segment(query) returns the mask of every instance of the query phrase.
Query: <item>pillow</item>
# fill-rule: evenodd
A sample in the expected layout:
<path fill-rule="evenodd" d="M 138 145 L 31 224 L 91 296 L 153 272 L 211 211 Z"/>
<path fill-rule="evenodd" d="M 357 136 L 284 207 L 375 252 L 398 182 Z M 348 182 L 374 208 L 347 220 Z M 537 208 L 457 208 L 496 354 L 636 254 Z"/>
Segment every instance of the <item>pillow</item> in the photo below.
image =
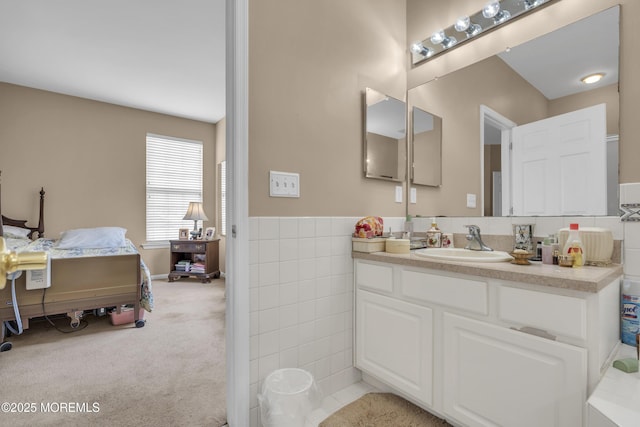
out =
<path fill-rule="evenodd" d="M 98 227 L 96 228 L 74 229 L 63 232 L 55 247 L 59 249 L 92 248 L 116 248 L 126 246 L 125 234 L 127 230 L 119 227 Z"/>
<path fill-rule="evenodd" d="M 11 226 L 7 225 L 3 225 L 3 231 L 4 237 L 8 238 L 21 239 L 28 239 L 28 236 L 31 230 L 19 227 Z"/>

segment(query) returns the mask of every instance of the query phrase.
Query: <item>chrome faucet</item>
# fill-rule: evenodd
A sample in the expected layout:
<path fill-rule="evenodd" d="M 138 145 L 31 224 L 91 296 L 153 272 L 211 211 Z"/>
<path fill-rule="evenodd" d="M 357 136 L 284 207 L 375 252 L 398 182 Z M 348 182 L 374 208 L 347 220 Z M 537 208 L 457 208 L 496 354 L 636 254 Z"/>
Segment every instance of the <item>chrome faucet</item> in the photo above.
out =
<path fill-rule="evenodd" d="M 494 250 L 483 243 L 480 232 L 480 228 L 476 225 L 465 225 L 468 229 L 469 233 L 466 235 L 466 239 L 470 242 L 465 246 L 465 249 L 481 251 L 492 251 Z"/>

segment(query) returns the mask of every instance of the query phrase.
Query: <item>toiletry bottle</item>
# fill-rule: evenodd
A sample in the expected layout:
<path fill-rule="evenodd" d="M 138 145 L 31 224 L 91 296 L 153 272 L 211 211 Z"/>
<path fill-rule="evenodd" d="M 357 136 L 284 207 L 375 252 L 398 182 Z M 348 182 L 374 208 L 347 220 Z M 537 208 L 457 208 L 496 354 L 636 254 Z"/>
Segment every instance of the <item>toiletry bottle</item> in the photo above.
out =
<path fill-rule="evenodd" d="M 432 223 L 431 227 L 427 232 L 427 248 L 437 248 L 441 247 L 442 241 L 442 234 L 441 230 L 437 226 L 436 219 L 432 217 Z"/>
<path fill-rule="evenodd" d="M 551 242 L 551 248 L 553 256 L 553 264 L 557 265 L 558 263 L 558 258 L 557 258 L 560 253 L 560 248 L 559 243 L 558 236 L 554 234 L 552 234 L 551 236 L 550 234 Z"/>
<path fill-rule="evenodd" d="M 553 253 L 551 239 L 553 238 L 551 236 L 544 238 L 544 239 L 542 243 L 542 263 L 545 264 L 552 264 L 553 262 Z"/>
<path fill-rule="evenodd" d="M 565 245 L 563 250 L 563 254 L 570 254 L 574 255 L 574 261 L 573 266 L 578 267 L 583 266 L 585 262 L 584 247 L 580 238 L 579 231 L 579 225 L 575 223 L 570 224 L 570 229 L 568 237 Z"/>
<path fill-rule="evenodd" d="M 409 238 L 410 239 L 413 234 L 413 224 L 411 215 L 406 215 L 406 220 L 404 224 L 404 233 L 406 233 L 406 236 L 403 234 L 404 239 L 405 238 Z"/>

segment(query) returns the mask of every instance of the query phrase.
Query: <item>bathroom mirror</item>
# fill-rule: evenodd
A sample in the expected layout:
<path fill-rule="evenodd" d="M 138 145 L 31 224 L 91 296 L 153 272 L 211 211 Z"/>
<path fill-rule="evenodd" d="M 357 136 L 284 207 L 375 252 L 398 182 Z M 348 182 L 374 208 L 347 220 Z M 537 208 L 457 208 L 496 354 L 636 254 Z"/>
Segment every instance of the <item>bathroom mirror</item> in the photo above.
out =
<path fill-rule="evenodd" d="M 495 181 L 511 179 L 513 172 L 504 168 L 505 163 L 512 168 L 506 129 L 539 121 L 600 104 L 606 105 L 606 127 L 607 169 L 602 179 L 607 183 L 607 212 L 575 214 L 580 215 L 617 215 L 618 185 L 617 137 L 619 130 L 618 58 L 619 54 L 619 19 L 620 7 L 616 6 L 496 55 L 408 90 L 407 102 L 410 108 L 416 106 L 442 118 L 442 183 L 438 190 L 418 194 L 418 204 L 409 205 L 409 213 L 415 215 L 479 216 L 512 215 L 504 206 L 497 206 L 494 213 L 493 202 L 504 198 L 500 190 L 505 186 Z M 580 81 L 582 77 L 595 72 L 605 73 L 600 82 L 588 86 Z M 465 203 L 470 193 L 477 193 L 477 207 L 474 211 Z M 535 213 L 526 216 L 557 216 L 565 214 Z M 541 182 L 549 177 L 541 172 L 536 175 Z M 510 183 L 512 193 L 523 192 Z M 549 206 L 552 212 L 558 206 Z"/>
<path fill-rule="evenodd" d="M 404 181 L 406 174 L 407 155 L 406 144 L 406 103 L 370 88 L 366 88 L 364 96 L 365 104 L 364 160 L 363 164 L 365 177 L 394 181 Z"/>
<path fill-rule="evenodd" d="M 442 120 L 441 118 L 419 108 L 414 106 L 412 109 L 412 117 L 411 160 L 412 164 L 411 177 L 411 183 L 416 185 L 437 186 L 441 185 L 441 154 Z"/>

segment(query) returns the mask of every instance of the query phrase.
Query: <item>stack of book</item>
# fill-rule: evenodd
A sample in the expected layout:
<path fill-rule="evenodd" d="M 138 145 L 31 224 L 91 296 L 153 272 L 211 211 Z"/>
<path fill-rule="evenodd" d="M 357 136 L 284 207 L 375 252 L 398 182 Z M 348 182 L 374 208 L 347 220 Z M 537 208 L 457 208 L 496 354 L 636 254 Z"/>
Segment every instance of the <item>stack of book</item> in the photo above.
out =
<path fill-rule="evenodd" d="M 195 273 L 205 273 L 205 265 L 202 263 L 197 262 L 190 265 L 190 272 Z"/>
<path fill-rule="evenodd" d="M 176 271 L 180 271 L 189 272 L 191 267 L 191 262 L 188 260 L 182 260 L 178 262 L 175 266 Z"/>

